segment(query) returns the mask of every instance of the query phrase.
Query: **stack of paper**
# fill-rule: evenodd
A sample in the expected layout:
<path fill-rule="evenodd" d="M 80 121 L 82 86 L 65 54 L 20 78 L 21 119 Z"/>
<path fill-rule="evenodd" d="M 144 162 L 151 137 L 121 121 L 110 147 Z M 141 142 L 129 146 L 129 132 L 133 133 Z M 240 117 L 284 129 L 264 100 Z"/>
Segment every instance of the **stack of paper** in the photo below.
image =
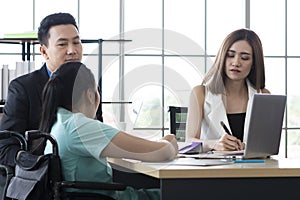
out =
<path fill-rule="evenodd" d="M 8 65 L 3 65 L 2 70 L 2 84 L 1 82 L 2 90 L 1 99 L 6 99 L 7 95 L 9 80 L 9 70 Z"/>
<path fill-rule="evenodd" d="M 35 63 L 33 62 L 27 61 L 23 61 L 21 62 L 16 62 L 16 67 L 15 69 L 11 68 L 6 64 L 5 65 L 4 63 L 0 69 L 0 100 L 6 100 L 7 96 L 8 88 L 9 83 L 14 79 L 19 76 L 29 73 L 35 70 Z"/>

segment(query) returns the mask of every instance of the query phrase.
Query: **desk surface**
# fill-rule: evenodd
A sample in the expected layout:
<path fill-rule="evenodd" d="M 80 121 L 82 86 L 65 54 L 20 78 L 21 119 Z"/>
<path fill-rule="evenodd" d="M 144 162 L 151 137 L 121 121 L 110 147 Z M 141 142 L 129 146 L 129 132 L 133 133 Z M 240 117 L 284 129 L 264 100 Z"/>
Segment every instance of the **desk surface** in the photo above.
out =
<path fill-rule="evenodd" d="M 122 168 L 125 170 L 128 170 L 148 175 L 152 177 L 160 179 L 179 178 L 237 178 L 244 177 L 242 178 L 253 177 L 300 177 L 300 160 L 286 159 L 266 159 L 264 163 L 234 163 L 224 165 L 210 166 L 189 166 L 173 165 L 166 163 L 158 163 L 156 164 L 144 162 L 135 162 L 125 159 L 121 159 L 109 158 L 108 161 L 114 166 Z"/>

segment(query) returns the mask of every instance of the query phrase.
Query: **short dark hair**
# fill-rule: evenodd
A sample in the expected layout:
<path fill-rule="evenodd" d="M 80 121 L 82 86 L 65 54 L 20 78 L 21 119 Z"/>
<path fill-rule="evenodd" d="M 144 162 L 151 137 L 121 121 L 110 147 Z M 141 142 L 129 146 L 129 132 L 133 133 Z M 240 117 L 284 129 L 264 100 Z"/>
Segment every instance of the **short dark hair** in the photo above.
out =
<path fill-rule="evenodd" d="M 78 27 L 75 19 L 71 14 L 67 13 L 60 13 L 62 12 L 58 13 L 51 14 L 45 17 L 40 23 L 40 25 L 38 29 L 38 39 L 40 44 L 43 45 L 48 45 L 48 40 L 50 36 L 49 33 L 49 29 L 54 26 L 61 25 L 65 25 L 70 24 L 75 26 L 78 31 Z"/>

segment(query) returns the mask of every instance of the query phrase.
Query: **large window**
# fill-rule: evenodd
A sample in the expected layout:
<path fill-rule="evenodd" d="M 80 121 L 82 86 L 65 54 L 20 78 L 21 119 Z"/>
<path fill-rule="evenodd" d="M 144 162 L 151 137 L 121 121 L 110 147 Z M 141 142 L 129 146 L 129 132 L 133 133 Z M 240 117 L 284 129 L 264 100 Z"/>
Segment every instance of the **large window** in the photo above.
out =
<path fill-rule="evenodd" d="M 300 60 L 299 42 L 297 20 L 300 16 L 298 9 L 298 0 L 275 0 L 271 1 L 249 0 L 151 0 L 110 0 L 46 0 L 42 1 L 30 0 L 8 0 L 2 2 L 0 10 L 1 26 L 0 34 L 22 32 L 36 30 L 41 19 L 48 14 L 55 12 L 69 12 L 74 15 L 78 22 L 82 39 L 103 39 L 102 48 L 102 93 L 104 117 L 105 122 L 142 137 L 153 138 L 169 133 L 169 117 L 168 106 L 187 106 L 190 92 L 193 87 L 201 83 L 202 77 L 210 67 L 225 36 L 232 31 L 239 28 L 251 28 L 261 37 L 265 54 L 266 74 L 266 86 L 273 94 L 287 94 L 288 98 L 286 114 L 283 128 L 280 155 L 290 157 L 300 157 L 300 93 L 298 87 L 298 79 Z M 21 46 L 15 45 L 0 44 L 0 67 L 6 63 L 13 69 L 20 57 Z M 84 60 L 92 69 L 98 79 L 98 61 L 99 46 L 95 44 L 84 44 Z M 35 67 L 39 69 L 44 59 L 39 56 L 38 45 L 35 45 L 34 52 Z M 116 40 L 127 40 L 121 42 Z"/>

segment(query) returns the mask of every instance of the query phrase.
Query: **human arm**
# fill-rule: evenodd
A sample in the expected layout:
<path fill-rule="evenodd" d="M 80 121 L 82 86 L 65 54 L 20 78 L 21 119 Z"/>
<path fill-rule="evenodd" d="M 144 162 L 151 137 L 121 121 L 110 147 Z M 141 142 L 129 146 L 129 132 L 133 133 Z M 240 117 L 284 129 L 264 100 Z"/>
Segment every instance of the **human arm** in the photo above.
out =
<path fill-rule="evenodd" d="M 24 133 L 27 127 L 28 121 L 27 123 L 28 117 L 28 109 L 29 105 L 28 100 L 28 94 L 26 94 L 23 84 L 18 80 L 16 79 L 11 82 L 8 88 L 8 92 L 6 101 L 5 105 L 3 109 L 3 115 L 1 120 L 0 129 L 1 130 L 10 130 L 22 133 Z"/>
<path fill-rule="evenodd" d="M 234 136 L 230 135 L 226 133 L 219 139 L 217 140 L 211 140 L 206 142 L 206 145 L 209 145 L 208 149 L 212 150 L 225 151 L 239 150 L 243 150 L 245 146 L 241 141 Z"/>
<path fill-rule="evenodd" d="M 188 111 L 187 117 L 186 132 L 186 140 L 189 141 L 198 140 L 200 139 L 202 122 L 203 118 L 204 107 L 205 93 L 205 86 L 200 85 L 193 88 L 190 95 Z"/>
<path fill-rule="evenodd" d="M 271 93 L 268 89 L 264 88 L 261 90 L 262 93 L 271 94 Z"/>
<path fill-rule="evenodd" d="M 198 139 L 199 142 L 200 140 L 203 144 L 203 152 L 206 152 L 214 150 L 221 151 L 239 150 L 243 150 L 245 148 L 245 144 L 243 143 L 238 139 L 234 136 L 224 133 L 224 135 L 220 138 L 219 139 L 201 140 Z M 194 140 L 196 140 L 195 138 Z"/>
<path fill-rule="evenodd" d="M 177 142 L 174 135 L 168 135 L 164 137 L 158 141 L 152 141 L 137 137 L 134 136 L 121 131 L 115 135 L 111 141 L 105 148 L 101 153 L 100 157 L 105 157 L 126 158 L 152 162 L 170 160 L 174 159 L 178 152 Z"/>
<path fill-rule="evenodd" d="M 24 134 L 25 131 L 30 130 L 35 130 L 39 128 L 40 115 L 41 111 L 41 95 L 44 85 L 47 81 L 49 77 L 46 70 L 45 64 L 42 68 L 33 72 L 17 78 L 11 81 L 8 88 L 8 92 L 6 102 L 3 110 L 3 114 L 2 119 L 0 125 L 0 130 L 6 130 L 15 131 Z M 14 165 L 14 157 L 16 153 L 19 149 L 19 145 L 17 139 L 8 139 L 0 142 L 0 162 L 4 161 Z M 34 148 L 29 144 L 29 149 L 34 153 L 40 154 L 40 151 Z"/>
<path fill-rule="evenodd" d="M 26 96 L 23 91 L 24 91 L 22 84 L 15 80 L 13 80 L 8 87 L 8 91 L 7 100 L 4 107 L 0 126 L 0 130 L 10 130 L 15 131 L 20 133 L 24 133 L 27 122 L 27 103 Z M 14 138 L 10 138 L 8 139 L 4 139 L 0 141 L 0 163 L 11 166 L 15 166 L 15 161 L 14 159 L 16 154 L 20 148 L 19 142 Z"/>
<path fill-rule="evenodd" d="M 8 88 L 8 92 L 6 102 L 4 107 L 4 111 L 0 127 L 1 130 L 11 130 L 23 133 L 27 130 L 35 130 L 39 128 L 40 117 L 41 111 L 41 97 L 44 86 L 48 80 L 49 76 L 46 69 L 46 65 L 44 63 L 43 67 L 28 74 L 19 77 L 11 81 Z"/>
<path fill-rule="evenodd" d="M 199 86 L 194 87 L 191 93 L 188 111 L 187 121 L 186 136 L 186 140 L 189 141 L 193 141 L 200 140 L 201 132 L 202 121 L 204 117 L 204 112 L 205 90 L 205 86 L 203 86 L 199 85 Z M 235 137 L 231 135 L 230 135 L 224 131 L 224 133 L 222 137 L 218 139 L 201 140 L 203 143 L 203 151 L 218 150 L 230 150 L 243 149 L 243 146 L 241 141 Z"/>
<path fill-rule="evenodd" d="M 228 134 L 227 135 L 225 131 L 224 134 L 219 140 L 215 142 L 215 144 L 212 148 L 215 150 L 241 150 L 245 148 L 245 144 L 240 141 L 240 140 L 233 136 Z M 265 94 L 270 94 L 270 91 L 268 89 L 264 88 L 260 90 L 260 93 Z"/>

